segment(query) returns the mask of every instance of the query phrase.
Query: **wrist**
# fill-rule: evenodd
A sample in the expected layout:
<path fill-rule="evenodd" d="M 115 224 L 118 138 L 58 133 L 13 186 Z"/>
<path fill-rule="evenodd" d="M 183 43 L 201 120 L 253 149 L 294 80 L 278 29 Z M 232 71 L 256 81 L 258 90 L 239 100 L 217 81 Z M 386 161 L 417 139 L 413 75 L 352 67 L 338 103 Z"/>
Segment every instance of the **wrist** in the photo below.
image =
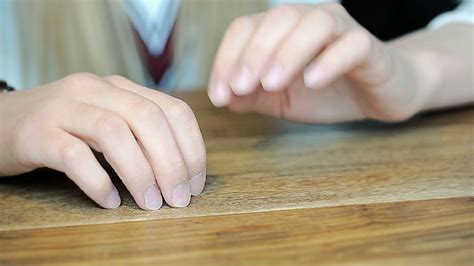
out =
<path fill-rule="evenodd" d="M 388 44 L 390 50 L 394 61 L 395 74 L 397 82 L 396 89 L 405 91 L 407 96 L 402 107 L 406 108 L 407 116 L 411 116 L 427 109 L 435 92 L 442 83 L 442 75 L 437 53 L 426 48 L 410 47 L 399 45 L 396 41 Z"/>
<path fill-rule="evenodd" d="M 14 103 L 15 95 L 19 92 L 15 91 L 16 92 L 10 92 L 0 93 L 0 147 L 2 147 L 0 150 L 0 176 L 13 175 L 21 173 L 15 170 L 22 168 L 16 160 L 15 143 L 12 139 L 13 134 L 12 131 L 15 130 L 16 122 L 15 113 L 17 113 L 13 109 L 15 106 L 15 101 Z"/>
<path fill-rule="evenodd" d="M 7 97 L 6 93 L 1 93 L 0 91 L 0 147 L 2 147 L 2 149 L 0 149 L 0 176 L 9 174 L 6 168 L 7 165 L 8 151 L 9 150 L 5 142 L 6 138 L 6 132 L 7 128 L 6 121 L 6 116 L 7 108 L 5 98 Z"/>

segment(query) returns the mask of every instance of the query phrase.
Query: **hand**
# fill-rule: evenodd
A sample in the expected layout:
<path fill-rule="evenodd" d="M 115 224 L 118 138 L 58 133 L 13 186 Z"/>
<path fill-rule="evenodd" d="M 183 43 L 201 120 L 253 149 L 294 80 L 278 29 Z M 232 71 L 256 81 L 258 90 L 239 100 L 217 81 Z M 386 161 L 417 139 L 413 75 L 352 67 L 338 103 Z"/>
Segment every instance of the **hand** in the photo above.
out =
<path fill-rule="evenodd" d="M 216 106 L 226 106 L 236 112 L 256 112 L 301 122 L 316 123 L 326 123 L 371 118 L 388 121 L 396 121 L 406 119 L 419 111 L 428 94 L 416 89 L 417 85 L 411 66 L 387 44 L 381 42 L 362 27 L 338 4 L 323 4 L 319 5 L 295 5 L 278 7 L 267 12 L 237 19 L 229 27 L 221 44 L 215 59 L 209 86 L 209 97 Z"/>
<path fill-rule="evenodd" d="M 25 173 L 40 167 L 47 167 L 64 172 L 73 181 L 92 199 L 104 208 L 117 208 L 121 201 L 118 193 L 105 170 L 100 166 L 91 149 L 101 152 L 121 179 L 140 208 L 147 210 L 159 209 L 162 204 L 162 194 L 168 205 L 176 207 L 184 207 L 189 204 L 191 195 L 198 195 L 204 187 L 206 174 L 206 151 L 197 121 L 190 107 L 182 101 L 160 92 L 142 87 L 124 78 L 116 76 L 102 78 L 89 74 L 76 74 L 50 84 L 29 90 L 18 91 L 0 95 L 0 147 L 0 175 L 9 175 Z"/>

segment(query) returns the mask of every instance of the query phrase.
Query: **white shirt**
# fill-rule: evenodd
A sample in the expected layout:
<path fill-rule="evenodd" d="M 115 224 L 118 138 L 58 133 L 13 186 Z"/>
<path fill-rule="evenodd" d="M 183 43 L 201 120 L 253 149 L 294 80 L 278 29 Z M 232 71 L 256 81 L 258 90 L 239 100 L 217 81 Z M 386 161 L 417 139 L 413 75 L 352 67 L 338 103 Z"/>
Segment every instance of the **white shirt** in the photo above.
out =
<path fill-rule="evenodd" d="M 428 27 L 434 29 L 432 28 L 437 28 L 449 23 L 453 23 L 457 22 L 464 23 L 469 23 L 474 24 L 474 0 L 464 0 L 455 10 L 441 14 L 431 21 Z"/>
<path fill-rule="evenodd" d="M 158 55 L 162 53 L 165 47 L 174 25 L 178 14 L 180 4 L 180 0 L 123 0 L 124 7 L 132 23 L 151 54 Z"/>
<path fill-rule="evenodd" d="M 151 52 L 159 54 L 163 51 L 165 44 L 174 24 L 179 8 L 180 0 L 122 0 L 129 16 L 141 37 L 148 46 Z M 20 63 L 22 59 L 18 43 L 20 42 L 15 23 L 13 8 L 12 2 L 16 0 L 0 0 L 0 79 L 5 80 L 15 88 L 22 88 L 26 85 L 24 81 L 20 79 L 22 71 Z M 474 23 L 474 0 L 464 0 L 460 6 L 454 10 L 443 14 L 437 17 L 429 24 L 429 28 L 436 28 L 448 23 L 457 22 Z M 332 0 L 268 0 L 271 5 L 276 5 L 286 3 L 314 3 L 329 2 Z M 195 88 L 203 84 L 192 84 L 195 79 L 191 77 L 189 82 L 185 81 L 179 82 Z M 195 57 L 191 56 L 188 66 L 198 67 Z M 196 72 L 192 69 L 189 69 L 189 73 Z M 167 75 L 172 75 L 172 73 L 166 73 L 165 80 Z"/>

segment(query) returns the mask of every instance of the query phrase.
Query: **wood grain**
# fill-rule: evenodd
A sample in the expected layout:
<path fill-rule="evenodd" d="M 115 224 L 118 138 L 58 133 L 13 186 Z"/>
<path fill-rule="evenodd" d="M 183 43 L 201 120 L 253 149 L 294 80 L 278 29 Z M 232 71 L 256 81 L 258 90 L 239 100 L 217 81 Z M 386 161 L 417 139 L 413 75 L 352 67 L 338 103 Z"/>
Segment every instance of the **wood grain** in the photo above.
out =
<path fill-rule="evenodd" d="M 124 199 L 122 207 L 112 211 L 99 208 L 86 197 L 64 176 L 49 172 L 34 173 L 20 177 L 0 178 L 0 231 L 91 224 L 230 214 L 359 204 L 473 196 L 474 157 L 473 110 L 461 110 L 439 115 L 429 115 L 401 125 L 386 125 L 370 122 L 366 122 L 332 126 L 320 126 L 298 125 L 274 120 L 255 115 L 237 115 L 212 108 L 202 93 L 186 94 L 200 121 L 208 150 L 208 179 L 206 189 L 201 196 L 193 198 L 191 207 L 183 209 L 164 208 L 155 212 L 146 212 L 137 208 L 126 190 L 121 186 L 121 194 Z"/>
<path fill-rule="evenodd" d="M 0 264 L 29 264 L 33 263 L 62 264 L 105 264 L 202 265 L 305 265 L 323 264 L 384 265 L 472 265 L 474 257 L 474 197 L 462 198 L 321 208 L 193 218 L 169 219 L 141 222 L 134 222 L 111 224 L 0 232 Z"/>
<path fill-rule="evenodd" d="M 208 151 L 208 176 L 206 188 L 201 196 L 193 198 L 189 208 L 175 209 L 164 206 L 160 211 L 149 212 L 138 209 L 121 183 L 115 178 L 124 202 L 118 210 L 105 210 L 98 207 L 61 173 L 43 170 L 21 176 L 0 178 L 0 265 L 20 264 L 79 264 L 250 265 L 340 264 L 365 265 L 474 265 L 474 108 L 468 108 L 422 115 L 402 124 L 385 124 L 368 121 L 338 125 L 299 125 L 252 114 L 240 115 L 212 107 L 203 92 L 180 94 L 193 107 L 202 129 Z"/>

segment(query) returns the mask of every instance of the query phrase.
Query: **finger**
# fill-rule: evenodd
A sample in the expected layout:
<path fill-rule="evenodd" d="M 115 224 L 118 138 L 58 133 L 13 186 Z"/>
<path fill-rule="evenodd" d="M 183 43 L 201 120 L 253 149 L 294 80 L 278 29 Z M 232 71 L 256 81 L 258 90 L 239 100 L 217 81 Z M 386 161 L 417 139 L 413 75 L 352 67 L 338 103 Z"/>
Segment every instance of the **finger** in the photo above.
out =
<path fill-rule="evenodd" d="M 187 104 L 180 100 L 163 93 L 143 87 L 119 76 L 114 76 L 104 78 L 114 85 L 141 95 L 161 106 L 168 120 L 185 162 L 190 179 L 190 187 L 192 195 L 197 195 L 201 193 L 204 187 L 206 178 L 206 149 L 197 120 L 192 110 Z"/>
<path fill-rule="evenodd" d="M 238 64 L 234 69 L 230 81 L 233 92 L 237 95 L 246 95 L 252 93 L 260 84 L 259 80 L 262 69 L 269 60 L 276 48 L 280 43 L 292 30 L 299 20 L 302 10 L 302 6 L 292 5 L 294 6 L 280 6 L 269 11 L 262 19 L 262 23 L 251 37 L 243 51 Z"/>
<path fill-rule="evenodd" d="M 268 91 L 276 91 L 281 90 L 287 86 L 293 80 L 297 73 L 300 73 L 309 62 L 327 45 L 333 40 L 342 34 L 348 26 L 347 22 L 334 13 L 321 8 L 318 8 L 308 13 L 301 20 L 288 38 L 283 42 L 274 55 L 271 61 L 268 65 L 262 78 L 262 84 L 264 89 Z"/>
<path fill-rule="evenodd" d="M 107 160 L 116 172 L 132 195 L 139 207 L 146 210 L 156 210 L 160 208 L 162 204 L 162 197 L 154 177 L 152 169 L 138 144 L 127 123 L 123 118 L 109 111 L 90 105 L 83 104 L 70 108 L 75 112 L 68 117 L 80 114 L 79 119 L 66 119 L 61 121 L 61 127 L 66 131 L 89 143 L 94 143 L 103 153 Z"/>
<path fill-rule="evenodd" d="M 364 62 L 370 54 L 373 40 L 371 38 L 368 32 L 362 29 L 356 29 L 348 32 L 330 46 L 326 48 L 318 58 L 307 67 L 304 73 L 305 86 L 314 89 L 326 87 L 342 75 Z"/>
<path fill-rule="evenodd" d="M 210 79 L 208 92 L 210 99 L 215 106 L 219 107 L 227 105 L 233 96 L 233 93 L 229 84 L 230 76 L 242 51 L 255 30 L 255 28 L 262 14 L 257 14 L 257 15 L 246 17 L 241 17 L 235 20 L 228 28 L 218 50 L 214 61 Z"/>
<path fill-rule="evenodd" d="M 257 112 L 263 114 L 269 115 L 269 113 L 273 113 L 272 111 L 278 102 L 274 100 L 279 97 L 279 95 L 266 92 L 260 86 L 250 94 L 242 96 L 234 96 L 227 106 L 232 112 L 241 113 L 253 112 Z"/>
<path fill-rule="evenodd" d="M 291 101 L 292 93 L 296 92 L 302 88 L 304 89 L 303 82 L 292 83 L 292 87 L 289 87 L 277 93 L 273 92 L 268 92 L 260 88 L 253 92 L 252 94 L 244 96 L 235 96 L 228 105 L 228 107 L 231 111 L 239 113 L 254 112 L 278 118 L 288 118 L 287 115 L 290 110 L 295 109 Z"/>
<path fill-rule="evenodd" d="M 166 117 L 163 111 L 157 104 L 150 100 L 135 93 L 114 86 L 100 78 L 96 77 L 84 77 L 80 80 L 83 87 L 94 91 L 94 97 L 82 100 L 88 103 L 113 112 L 122 117 L 127 123 L 135 136 L 144 149 L 144 152 L 153 170 L 157 182 L 164 198 L 170 206 L 179 207 L 184 207 L 189 204 L 191 195 L 189 186 L 187 168 L 173 133 Z"/>
<path fill-rule="evenodd" d="M 106 172 L 101 166 L 86 143 L 64 131 L 57 129 L 45 133 L 43 137 L 30 146 L 31 151 L 30 154 L 32 161 L 39 163 L 47 167 L 63 172 L 88 196 L 98 204 L 105 208 L 117 208 L 121 202 L 118 192 Z"/>

